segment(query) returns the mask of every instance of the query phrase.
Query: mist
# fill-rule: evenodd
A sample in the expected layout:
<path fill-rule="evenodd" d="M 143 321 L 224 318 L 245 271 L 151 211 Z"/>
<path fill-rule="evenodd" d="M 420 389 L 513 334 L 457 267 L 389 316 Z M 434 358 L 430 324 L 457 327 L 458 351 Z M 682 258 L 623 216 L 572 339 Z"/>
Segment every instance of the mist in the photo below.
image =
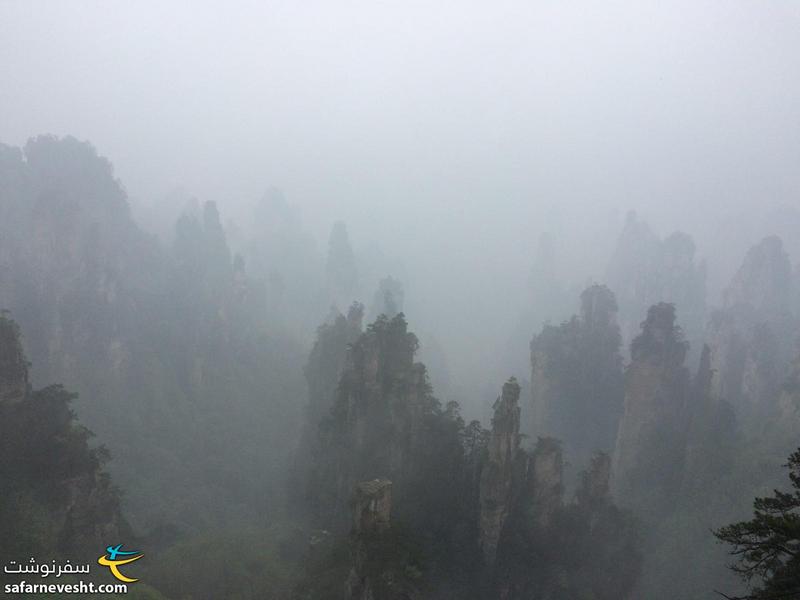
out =
<path fill-rule="evenodd" d="M 328 598 L 348 580 L 347 599 L 443 598 L 471 590 L 480 598 L 657 598 L 712 598 L 714 589 L 743 590 L 711 532 L 749 516 L 752 498 L 786 486 L 784 465 L 800 434 L 794 411 L 800 289 L 800 8 L 795 2 L 403 2 L 51 2 L 32 0 L 0 3 L 0 309 L 9 310 L 6 340 L 23 405 L 58 383 L 78 396 L 54 400 L 95 434 L 76 464 L 101 464 L 121 491 L 113 521 L 167 561 L 188 544 L 236 545 L 251 522 L 282 548 L 275 581 L 258 576 L 256 597 Z M 363 540 L 344 541 L 349 528 L 373 530 L 347 513 L 351 494 L 384 494 L 391 487 L 392 508 L 374 518 L 409 527 L 410 537 L 381 542 L 405 551 L 382 565 L 320 563 L 300 576 L 305 537 L 327 535 L 322 552 L 386 557 Z M 629 566 L 608 589 L 595 577 L 603 562 L 565 566 L 560 559 L 593 544 Z M 61 558 L 90 546 L 88 533 L 65 546 L 36 544 L 16 530 L 3 559 L 29 552 Z M 420 408 L 381 416 L 353 409 L 373 393 L 368 357 L 394 382 L 371 404 Z M 401 592 L 377 588 L 373 574 L 411 564 L 423 574 Z M 163 569 L 151 568 L 152 598 L 195 595 Z M 40 510 L 8 502 L 0 507 L 0 526 Z M 594 517 L 619 544 L 603 544 L 581 528 Z M 682 589 L 672 580 L 688 564 L 703 565 Z M 656 540 L 676 522 L 681 534 L 656 551 Z M 529 577 L 519 574 L 532 558 L 549 566 Z M 335 573 L 330 589 L 310 586 L 323 573 Z M 594 591 L 556 588 L 562 576 Z M 588 484 L 607 472 L 609 495 Z M 66 416 L 43 437 L 74 427 Z M 406 441 L 386 449 L 378 433 Z M 357 487 L 372 479 L 393 482 L 389 487 Z M 8 441 L 7 457 L 25 453 Z M 417 535 L 438 530 L 439 543 Z M 536 544 L 551 539 L 553 556 Z"/>

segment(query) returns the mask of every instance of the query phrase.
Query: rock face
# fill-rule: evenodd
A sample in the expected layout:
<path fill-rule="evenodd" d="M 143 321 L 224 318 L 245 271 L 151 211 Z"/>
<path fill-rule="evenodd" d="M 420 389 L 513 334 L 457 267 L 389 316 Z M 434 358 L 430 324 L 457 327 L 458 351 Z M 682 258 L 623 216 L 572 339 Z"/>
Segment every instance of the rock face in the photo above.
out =
<path fill-rule="evenodd" d="M 705 345 L 702 351 L 699 368 L 692 384 L 689 412 L 691 421 L 688 428 L 685 457 L 684 476 L 680 495 L 684 498 L 702 497 L 708 490 L 710 482 L 719 477 L 721 473 L 730 473 L 733 467 L 731 463 L 737 455 L 735 449 L 740 441 L 732 408 L 727 402 L 714 395 L 712 390 L 715 373 L 711 368 L 711 352 L 709 346 Z"/>
<path fill-rule="evenodd" d="M 673 303 L 680 308 L 682 325 L 688 338 L 694 342 L 702 336 L 705 320 L 706 270 L 705 264 L 696 260 L 694 241 L 686 233 L 676 232 L 662 240 L 631 211 L 628 216 L 607 271 L 607 282 L 616 295 L 620 310 L 620 324 L 624 343 L 629 343 L 637 334 L 641 316 L 649 306 L 661 302 Z"/>
<path fill-rule="evenodd" d="M 520 454 L 519 442 L 520 408 L 518 404 L 520 388 L 516 380 L 512 378 L 503 387 L 502 394 L 494 404 L 494 416 L 492 420 L 492 430 L 488 448 L 488 458 L 482 472 L 480 484 L 480 543 L 486 564 L 490 565 L 494 563 L 498 545 L 504 525 L 512 509 L 512 496 L 516 467 Z"/>
<path fill-rule="evenodd" d="M 502 395 L 496 402 L 486 461 L 480 483 L 480 541 L 487 584 L 479 597 L 518 600 L 542 598 L 582 597 L 582 590 L 591 589 L 594 597 L 610 600 L 629 597 L 638 575 L 639 561 L 634 530 L 628 516 L 612 503 L 609 496 L 610 456 L 602 452 L 595 455 L 588 470 L 584 472 L 574 502 L 564 502 L 564 463 L 560 442 L 552 438 L 540 437 L 533 449 L 521 449 L 519 439 L 519 388 L 513 379 L 504 385 Z M 610 536 L 618 542 L 613 551 L 605 552 L 604 545 Z"/>
<path fill-rule="evenodd" d="M 520 409 L 518 405 L 520 389 L 515 379 L 511 378 L 503 387 L 502 394 L 495 403 L 488 449 L 488 457 L 482 471 L 480 483 L 480 542 L 485 564 L 491 566 L 495 564 L 509 518 L 513 515 L 527 522 L 527 526 L 543 531 L 550 526 L 556 513 L 563 508 L 563 461 L 560 443 L 550 438 L 540 438 L 532 454 L 520 449 Z"/>
<path fill-rule="evenodd" d="M 750 249 L 746 255 L 743 263 L 724 293 L 724 307 L 746 311 L 754 311 L 770 320 L 783 318 L 789 312 L 792 298 L 792 270 L 788 256 L 784 250 L 782 240 L 776 236 L 769 236 Z"/>
<path fill-rule="evenodd" d="M 118 496 L 102 466 L 104 458 L 103 451 L 90 449 L 87 440 L 91 434 L 75 422 L 68 403 L 74 397 L 59 386 L 51 386 L 34 392 L 28 384 L 27 363 L 23 354 L 16 324 L 5 316 L 0 316 L 0 453 L 0 478 L 3 482 L 3 494 L 0 498 L 0 509 L 3 515 L 0 533 L 5 541 L 0 552 L 1 559 L 17 559 L 16 554 L 53 555 L 73 553 L 73 557 L 86 557 L 114 539 L 127 535 L 127 526 L 121 517 Z"/>
<path fill-rule="evenodd" d="M 317 518 L 321 525 L 342 530 L 349 526 L 348 500 L 357 482 L 373 478 L 387 478 L 393 481 L 393 493 L 400 506 L 415 506 L 414 513 L 407 518 L 424 520 L 426 512 L 416 495 L 437 498 L 437 502 L 458 493 L 456 483 L 460 475 L 462 449 L 458 431 L 459 423 L 455 415 L 443 412 L 437 399 L 432 396 L 424 365 L 413 362 L 418 340 L 409 330 L 402 313 L 390 320 L 385 317 L 378 318 L 349 348 L 345 366 L 340 379 L 334 405 L 319 427 L 318 450 L 315 455 L 314 475 L 309 487 L 313 492 Z"/>
<path fill-rule="evenodd" d="M 592 285 L 582 293 L 580 314 L 557 327 L 547 326 L 531 341 L 531 362 L 532 416 L 526 431 L 537 436 L 552 436 L 562 440 L 571 462 L 580 466 L 587 464 L 595 451 L 612 451 L 616 436 L 622 407 L 623 387 L 622 361 L 620 353 L 621 336 L 616 321 L 617 306 L 613 294 L 606 286 Z"/>
<path fill-rule="evenodd" d="M 356 485 L 351 502 L 353 509 L 352 534 L 352 552 L 353 564 L 346 582 L 344 596 L 346 600 L 373 600 L 375 596 L 375 583 L 370 576 L 368 565 L 370 549 L 369 540 L 378 536 L 390 526 L 391 496 L 391 481 L 376 479 L 371 481 L 363 482 Z"/>
<path fill-rule="evenodd" d="M 387 529 L 390 525 L 391 505 L 391 481 L 384 479 L 376 479 L 360 483 L 356 486 L 352 502 L 353 510 L 353 518 L 354 534 L 360 534 L 379 533 Z"/>
<path fill-rule="evenodd" d="M 626 373 L 624 411 L 620 425 L 614 457 L 614 491 L 618 499 L 629 499 L 634 490 L 675 491 L 679 487 L 682 470 L 686 431 L 689 421 L 687 402 L 689 374 L 684 365 L 687 348 L 680 329 L 675 324 L 675 310 L 672 304 L 661 303 L 650 307 L 640 335 L 631 344 L 631 363 Z"/>
<path fill-rule="evenodd" d="M 353 517 L 351 536 L 351 548 L 352 566 L 345 583 L 344 600 L 417 600 L 422 598 L 416 586 L 416 567 L 396 541 L 390 529 L 391 495 L 392 483 L 385 479 L 376 479 L 356 484 L 352 499 Z"/>
<path fill-rule="evenodd" d="M 707 334 L 710 351 L 710 369 L 714 373 L 711 385 L 711 396 L 731 403 L 739 419 L 745 422 L 762 418 L 774 408 L 774 403 L 779 394 L 779 383 L 786 377 L 794 352 L 798 330 L 796 317 L 792 314 L 792 292 L 791 265 L 779 238 L 772 236 L 765 239 L 749 250 L 742 265 L 725 291 L 723 306 L 712 314 Z"/>
<path fill-rule="evenodd" d="M 306 426 L 315 434 L 321 420 L 328 415 L 335 402 L 339 381 L 347 362 L 347 349 L 363 332 L 363 304 L 353 303 L 345 316 L 336 310 L 327 323 L 318 328 L 317 338 L 304 371 L 308 386 L 308 404 L 306 414 Z"/>
<path fill-rule="evenodd" d="M 318 515 L 319 525 L 340 535 L 350 531 L 352 559 L 345 578 L 345 597 L 349 600 L 384 600 L 426 598 L 502 598 L 508 600 L 538 598 L 579 597 L 582 589 L 604 589 L 597 597 L 607 600 L 628 596 L 640 569 L 635 529 L 629 516 L 608 500 L 609 456 L 597 456 L 585 478 L 580 500 L 564 502 L 564 462 L 559 441 L 540 437 L 534 449 L 521 448 L 520 386 L 514 378 L 508 379 L 495 403 L 491 431 L 485 431 L 477 421 L 465 426 L 455 402 L 442 409 L 429 390 L 424 366 L 413 362 L 417 339 L 408 332 L 404 317 L 379 318 L 351 345 L 333 409 L 319 428 L 320 442 L 314 489 L 320 505 L 331 509 Z M 608 323 L 608 314 L 588 302 L 586 320 L 592 324 Z M 612 549 L 597 551 L 603 537 L 616 539 Z M 342 498 L 352 499 L 348 509 L 343 507 Z"/>
<path fill-rule="evenodd" d="M 528 485 L 528 493 L 525 501 L 533 521 L 538 528 L 545 530 L 552 524 L 556 514 L 563 506 L 563 458 L 560 444 L 552 438 L 539 438 L 537 445 L 529 462 Z"/>
<path fill-rule="evenodd" d="M 317 338 L 303 372 L 308 385 L 308 396 L 300 442 L 296 448 L 290 482 L 290 494 L 299 502 L 293 503 L 293 509 L 315 515 L 326 512 L 326 508 L 317 504 L 321 500 L 314 489 L 321 475 L 316 470 L 323 461 L 321 455 L 326 451 L 321 445 L 319 434 L 321 423 L 328 418 L 337 398 L 340 379 L 347 363 L 348 348 L 362 333 L 363 305 L 354 302 L 345 317 L 335 309 L 328 321 L 317 329 Z"/>

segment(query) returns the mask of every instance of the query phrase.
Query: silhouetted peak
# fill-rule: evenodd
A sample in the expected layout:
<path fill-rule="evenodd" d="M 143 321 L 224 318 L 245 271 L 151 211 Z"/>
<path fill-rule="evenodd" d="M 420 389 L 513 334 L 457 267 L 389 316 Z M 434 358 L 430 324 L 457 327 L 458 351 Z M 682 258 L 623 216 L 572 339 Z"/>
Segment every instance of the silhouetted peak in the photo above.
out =
<path fill-rule="evenodd" d="M 586 325 L 591 329 L 599 327 L 607 327 L 611 325 L 615 322 L 618 308 L 613 292 L 604 285 L 594 284 L 582 292 L 580 299 L 581 301 L 581 318 Z"/>
<path fill-rule="evenodd" d="M 788 313 L 791 300 L 791 265 L 780 238 L 776 236 L 769 236 L 748 250 L 743 262 L 724 294 L 724 303 L 727 308 L 742 308 L 755 311 L 769 317 L 775 317 Z"/>
<path fill-rule="evenodd" d="M 520 387 L 515 377 L 511 377 L 502 387 L 502 393 L 493 406 L 494 410 L 494 416 L 492 420 L 494 430 L 512 431 L 516 433 L 519 431 L 519 426 L 520 408 L 518 404 L 520 393 Z"/>
<path fill-rule="evenodd" d="M 631 343 L 631 356 L 634 361 L 656 356 L 677 364 L 682 364 L 689 346 L 684 340 L 681 328 L 676 325 L 676 315 L 675 306 L 670 303 L 661 302 L 652 306 L 648 310 L 647 317 L 641 326 L 641 334 Z"/>

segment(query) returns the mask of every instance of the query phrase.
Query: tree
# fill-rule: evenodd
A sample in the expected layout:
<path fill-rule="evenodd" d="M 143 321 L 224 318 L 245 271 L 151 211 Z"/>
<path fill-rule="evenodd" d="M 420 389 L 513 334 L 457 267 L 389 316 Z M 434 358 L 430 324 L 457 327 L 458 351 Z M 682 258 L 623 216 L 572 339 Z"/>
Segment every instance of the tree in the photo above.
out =
<path fill-rule="evenodd" d="M 753 587 L 749 595 L 734 598 L 723 595 L 731 600 L 771 600 L 800 598 L 800 447 L 788 459 L 789 476 L 794 490 L 790 492 L 774 491 L 774 496 L 754 499 L 754 519 L 725 526 L 713 533 L 718 539 L 733 546 L 730 554 L 737 557 L 738 563 L 731 566 L 732 570 L 741 576 L 744 581 L 751 585 L 760 581 L 760 586 Z"/>

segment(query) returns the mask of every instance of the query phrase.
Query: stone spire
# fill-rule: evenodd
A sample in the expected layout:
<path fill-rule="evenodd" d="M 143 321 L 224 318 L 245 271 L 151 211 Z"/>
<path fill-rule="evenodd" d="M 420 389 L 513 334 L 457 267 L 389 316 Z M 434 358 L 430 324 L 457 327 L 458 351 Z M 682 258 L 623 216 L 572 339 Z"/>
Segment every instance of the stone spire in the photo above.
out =
<path fill-rule="evenodd" d="M 648 486 L 670 490 L 679 489 L 675 479 L 680 479 L 688 424 L 687 403 L 689 375 L 684 363 L 688 346 L 675 322 L 676 318 L 674 306 L 665 302 L 650 307 L 640 335 L 631 344 L 632 361 L 626 374 L 623 417 L 620 424 L 614 458 L 614 491 L 618 498 L 635 503 L 635 497 L 631 496 L 632 489 L 641 490 Z"/>
<path fill-rule="evenodd" d="M 520 408 L 518 404 L 521 387 L 513 377 L 503 385 L 502 394 L 494 404 L 494 416 L 492 420 L 492 430 L 488 450 L 488 461 L 483 470 L 480 483 L 480 542 L 487 566 L 493 564 L 496 557 L 497 548 L 504 524 L 511 510 L 514 469 L 514 462 L 519 451 L 519 442 Z"/>

